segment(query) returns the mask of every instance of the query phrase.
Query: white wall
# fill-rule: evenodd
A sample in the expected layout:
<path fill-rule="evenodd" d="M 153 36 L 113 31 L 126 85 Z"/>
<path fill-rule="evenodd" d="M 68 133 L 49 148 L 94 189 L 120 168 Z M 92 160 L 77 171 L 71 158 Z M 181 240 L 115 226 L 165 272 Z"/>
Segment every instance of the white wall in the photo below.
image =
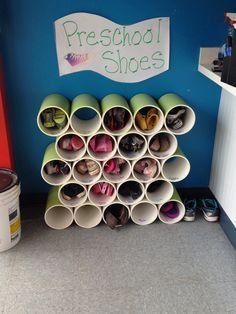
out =
<path fill-rule="evenodd" d="M 210 180 L 210 188 L 234 225 L 236 227 L 236 97 L 222 89 L 220 105 L 219 109 L 216 133 Z"/>

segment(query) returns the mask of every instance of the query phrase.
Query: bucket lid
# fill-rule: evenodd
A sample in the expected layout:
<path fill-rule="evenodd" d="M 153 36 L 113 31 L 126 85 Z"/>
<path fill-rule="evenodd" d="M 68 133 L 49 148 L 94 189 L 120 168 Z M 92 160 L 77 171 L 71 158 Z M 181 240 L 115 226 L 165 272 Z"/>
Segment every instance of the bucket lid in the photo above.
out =
<path fill-rule="evenodd" d="M 8 190 L 14 186 L 19 183 L 17 174 L 13 171 L 9 169 L 4 168 L 0 168 L 0 193 L 4 192 Z"/>

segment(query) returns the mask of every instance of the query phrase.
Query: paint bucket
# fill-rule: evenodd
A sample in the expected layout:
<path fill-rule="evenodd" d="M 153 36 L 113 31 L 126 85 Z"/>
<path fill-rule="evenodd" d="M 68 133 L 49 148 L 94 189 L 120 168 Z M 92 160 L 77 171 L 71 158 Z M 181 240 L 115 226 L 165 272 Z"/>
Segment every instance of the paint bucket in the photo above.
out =
<path fill-rule="evenodd" d="M 175 153 L 171 156 L 166 159 L 162 160 L 161 161 L 162 166 L 161 173 L 163 178 L 172 182 L 177 182 L 182 180 L 186 178 L 190 171 L 190 164 L 188 160 L 183 153 L 179 147 L 178 147 Z"/>
<path fill-rule="evenodd" d="M 131 207 L 131 219 L 135 224 L 142 225 L 147 225 L 153 223 L 157 218 L 157 208 L 155 204 L 149 202 L 149 201 L 145 199 L 136 204 L 132 206 Z"/>
<path fill-rule="evenodd" d="M 51 94 L 46 97 L 43 101 L 40 108 L 39 112 L 37 116 L 37 123 L 40 130 L 45 134 L 49 136 L 58 136 L 64 133 L 69 127 L 70 102 L 67 98 L 62 95 L 58 94 Z M 43 111 L 45 114 L 47 110 L 51 110 L 52 109 L 58 109 L 64 113 L 65 117 L 65 121 L 63 126 L 59 128 L 55 127 L 45 127 L 45 126 L 43 122 Z M 47 114 L 50 116 L 51 113 Z"/>
<path fill-rule="evenodd" d="M 174 191 L 172 197 L 166 202 L 162 204 L 158 205 L 158 216 L 161 221 L 167 224 L 173 224 L 178 222 L 182 220 L 185 214 L 185 207 L 176 189 L 174 187 Z M 177 217 L 169 217 L 166 213 L 162 211 L 162 208 L 165 204 L 165 206 L 172 201 L 178 209 L 178 215 L 175 216 Z"/>
<path fill-rule="evenodd" d="M 166 94 L 159 98 L 158 102 L 164 114 L 164 124 L 167 129 L 171 132 L 176 135 L 181 135 L 186 133 L 190 131 L 193 127 L 196 119 L 195 114 L 193 110 L 182 98 L 175 94 Z M 172 128 L 171 125 L 167 125 L 167 116 L 172 113 L 170 112 L 174 109 L 178 111 L 178 109 L 185 109 L 185 113 L 181 116 L 182 126 L 177 129 Z"/>
<path fill-rule="evenodd" d="M 101 125 L 101 117 L 99 104 L 96 98 L 91 95 L 87 94 L 81 94 L 73 99 L 71 110 L 70 123 L 71 127 L 74 131 L 80 135 L 85 136 L 89 136 L 96 133 L 100 129 Z"/>
<path fill-rule="evenodd" d="M 57 186 L 62 184 L 66 182 L 70 179 L 71 175 L 71 165 L 66 161 L 61 159 L 58 155 L 55 148 L 55 143 L 50 143 L 46 149 L 43 160 L 41 170 L 41 175 L 45 182 L 49 183 L 48 184 Z M 63 164 L 64 165 L 68 167 L 69 171 L 69 172 L 65 174 L 61 173 L 55 173 L 51 174 L 47 173 L 46 168 L 48 163 L 50 163 L 51 162 L 62 162 Z"/>
<path fill-rule="evenodd" d="M 49 192 L 44 217 L 46 224 L 51 228 L 59 230 L 64 229 L 68 227 L 72 224 L 73 220 L 73 212 L 72 208 L 69 207 L 62 204 L 58 198 L 58 193 L 59 187 L 53 187 Z"/>
<path fill-rule="evenodd" d="M 149 135 L 154 134 L 160 131 L 163 126 L 164 120 L 163 111 L 159 108 L 158 104 L 150 95 L 141 93 L 134 96 L 130 99 L 130 106 L 134 116 L 134 125 L 137 131 L 145 135 Z M 145 130 L 140 127 L 137 122 L 139 116 L 145 120 L 141 120 L 145 123 L 143 125 L 147 124 L 148 119 L 145 119 L 146 116 L 148 112 L 153 109 L 155 109 L 159 118 L 156 124 L 153 128 L 149 129 L 145 129 Z"/>
<path fill-rule="evenodd" d="M 102 114 L 102 124 L 104 129 L 108 132 L 114 135 L 119 135 L 124 134 L 132 127 L 133 121 L 132 113 L 131 112 L 128 103 L 124 97 L 120 95 L 116 94 L 109 94 L 103 98 L 101 102 Z M 106 124 L 106 121 L 110 119 L 109 116 L 109 111 L 115 108 L 121 108 L 125 110 L 125 116 L 127 119 L 127 123 L 121 129 L 117 130 L 113 130 L 109 128 Z"/>
<path fill-rule="evenodd" d="M 15 246 L 19 242 L 21 235 L 20 208 L 19 205 L 20 183 L 17 174 L 10 169 L 0 168 L 0 252 L 7 250 Z"/>
<path fill-rule="evenodd" d="M 89 203 L 85 203 L 75 208 L 74 215 L 74 220 L 77 225 L 83 228 L 92 228 L 96 226 L 101 222 L 102 218 L 102 211 L 100 207 Z"/>
<path fill-rule="evenodd" d="M 176 136 L 172 133 L 163 128 L 161 131 L 154 135 L 149 136 L 148 141 L 148 150 L 151 155 L 154 156 L 159 159 L 164 159 L 169 157 L 170 156 L 176 151 L 178 144 Z"/>

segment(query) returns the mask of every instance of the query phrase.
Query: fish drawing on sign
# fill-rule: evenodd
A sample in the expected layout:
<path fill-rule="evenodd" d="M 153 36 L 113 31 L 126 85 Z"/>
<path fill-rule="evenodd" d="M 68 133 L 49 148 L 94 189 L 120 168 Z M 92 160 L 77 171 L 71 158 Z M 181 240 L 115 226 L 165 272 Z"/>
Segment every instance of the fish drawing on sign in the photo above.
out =
<path fill-rule="evenodd" d="M 65 58 L 71 66 L 77 66 L 87 61 L 88 59 L 88 53 L 84 54 L 76 54 L 72 52 L 73 53 L 68 53 L 65 57 Z"/>

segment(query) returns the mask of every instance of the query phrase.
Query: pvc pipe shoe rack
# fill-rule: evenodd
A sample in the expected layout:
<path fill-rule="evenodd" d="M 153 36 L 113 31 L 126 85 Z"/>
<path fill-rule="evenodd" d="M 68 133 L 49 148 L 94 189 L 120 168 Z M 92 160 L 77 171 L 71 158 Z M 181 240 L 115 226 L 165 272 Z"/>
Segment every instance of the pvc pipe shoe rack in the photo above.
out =
<path fill-rule="evenodd" d="M 111 94 L 104 97 L 100 104 L 96 98 L 88 94 L 82 94 L 74 98 L 72 104 L 65 96 L 58 94 L 47 95 L 42 103 L 37 118 L 38 127 L 45 134 L 56 139 L 45 149 L 41 170 L 42 179 L 52 186 L 49 192 L 44 216 L 46 224 L 50 227 L 56 229 L 63 229 L 69 227 L 74 221 L 79 227 L 90 228 L 97 226 L 102 220 L 109 225 L 108 214 L 116 212 L 119 206 L 124 210 L 125 223 L 130 219 L 137 225 L 147 225 L 152 223 L 158 218 L 162 223 L 172 224 L 180 221 L 184 217 L 185 207 L 173 183 L 183 180 L 190 172 L 190 163 L 178 145 L 177 137 L 190 131 L 195 123 L 195 114 L 191 107 L 180 97 L 174 94 L 165 94 L 157 100 L 146 94 L 138 94 L 131 98 L 129 102 L 122 96 L 117 94 Z M 115 227 L 123 225 L 116 222 Z"/>

